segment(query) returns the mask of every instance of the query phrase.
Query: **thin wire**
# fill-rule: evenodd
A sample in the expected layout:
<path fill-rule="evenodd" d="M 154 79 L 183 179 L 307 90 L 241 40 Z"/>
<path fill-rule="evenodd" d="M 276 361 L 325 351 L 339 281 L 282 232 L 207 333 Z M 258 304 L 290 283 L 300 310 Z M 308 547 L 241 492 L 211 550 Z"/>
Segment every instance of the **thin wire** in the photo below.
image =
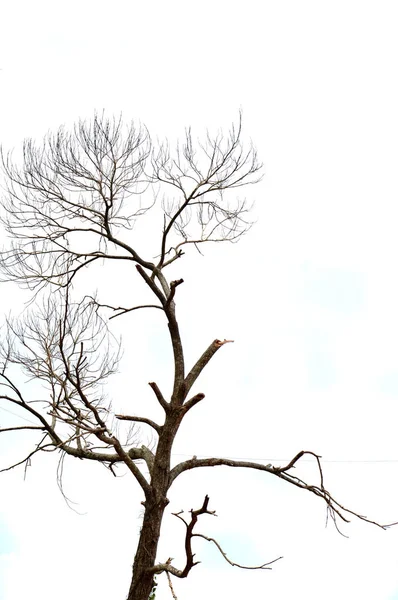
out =
<path fill-rule="evenodd" d="M 32 424 L 34 425 L 38 424 L 33 421 L 25 418 L 10 410 L 3 407 L 0 407 L 0 410 L 2 410 L 11 414 L 22 420 Z"/>

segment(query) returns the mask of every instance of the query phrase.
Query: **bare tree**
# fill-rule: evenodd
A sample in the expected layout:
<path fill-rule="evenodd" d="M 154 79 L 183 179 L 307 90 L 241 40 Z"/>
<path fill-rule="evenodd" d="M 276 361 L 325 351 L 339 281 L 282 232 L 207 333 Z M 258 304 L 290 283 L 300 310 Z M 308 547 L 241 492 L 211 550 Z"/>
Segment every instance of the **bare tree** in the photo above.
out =
<path fill-rule="evenodd" d="M 320 498 L 335 523 L 353 516 L 372 522 L 340 504 L 325 487 L 319 455 L 302 450 L 284 467 L 224 458 L 192 458 L 171 467 L 171 454 L 175 436 L 186 414 L 205 397 L 203 393 L 192 394 L 192 387 L 210 360 L 229 340 L 213 340 L 193 365 L 186 365 L 175 300 L 182 279 L 168 279 L 168 267 L 182 257 L 189 245 L 199 250 L 205 242 L 237 241 L 250 227 L 247 202 L 233 198 L 233 189 L 259 182 L 261 170 L 254 147 L 242 144 L 241 119 L 226 135 L 219 133 L 195 142 L 189 129 L 184 140 L 173 152 L 167 144 L 153 144 L 145 127 L 124 126 L 121 120 L 95 116 L 91 122 L 79 122 L 71 132 L 61 129 L 54 135 L 48 135 L 41 146 L 29 141 L 24 143 L 22 165 L 8 154 L 1 154 L 8 188 L 4 200 L 3 224 L 11 239 L 11 247 L 2 252 L 0 263 L 4 281 L 13 281 L 28 288 L 36 302 L 31 312 L 18 320 L 8 319 L 2 348 L 1 401 L 19 406 L 36 425 L 8 427 L 0 431 L 37 430 L 38 441 L 29 454 L 6 469 L 28 464 L 33 455 L 41 451 L 51 451 L 101 463 L 113 471 L 122 463 L 136 480 L 143 494 L 144 516 L 135 556 L 128 600 L 149 600 L 155 574 L 185 578 L 195 564 L 191 540 L 197 535 L 215 544 L 226 560 L 233 564 L 217 541 L 194 531 L 199 515 L 212 513 L 207 495 L 200 509 L 192 511 L 188 521 L 179 513 L 174 514 L 186 524 L 186 564 L 178 569 L 170 561 L 156 562 L 161 526 L 171 484 L 190 469 L 221 466 L 262 470 Z M 173 355 L 173 386 L 168 394 L 153 381 L 149 383 L 165 419 L 160 424 L 145 416 L 114 414 L 103 387 L 118 365 L 120 344 L 110 333 L 106 316 L 132 318 L 128 313 L 146 308 L 161 311 L 168 328 Z M 127 266 L 135 265 L 139 281 L 153 294 L 153 301 L 124 306 L 103 304 L 98 297 L 77 294 L 79 275 L 99 261 L 116 261 Z M 153 208 L 161 218 L 152 256 L 144 256 L 135 245 L 131 232 L 137 221 Z M 27 398 L 15 382 L 15 365 L 44 386 L 45 398 Z M 156 441 L 151 449 L 132 436 L 122 436 L 117 425 L 122 421 L 149 426 Z M 319 481 L 312 485 L 294 475 L 294 467 L 303 456 L 312 456 L 318 467 Z M 268 569 L 273 561 L 251 568 Z"/>

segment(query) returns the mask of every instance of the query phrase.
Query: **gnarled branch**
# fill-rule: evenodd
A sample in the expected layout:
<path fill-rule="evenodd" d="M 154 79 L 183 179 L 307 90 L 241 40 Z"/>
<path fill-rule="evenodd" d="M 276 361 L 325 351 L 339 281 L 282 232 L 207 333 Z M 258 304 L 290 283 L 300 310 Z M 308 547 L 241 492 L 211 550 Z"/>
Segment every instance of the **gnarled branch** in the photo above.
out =
<path fill-rule="evenodd" d="M 345 522 L 349 522 L 349 515 L 353 516 L 361 520 L 385 529 L 396 523 L 387 524 L 383 525 L 347 508 L 337 501 L 324 486 L 323 473 L 320 460 L 321 457 L 310 451 L 300 451 L 285 467 L 279 467 L 253 462 L 236 460 L 221 458 L 207 458 L 199 459 L 195 457 L 189 460 L 180 463 L 171 470 L 170 477 L 170 487 L 173 482 L 181 473 L 194 468 L 207 467 L 224 466 L 236 468 L 246 468 L 263 471 L 273 475 L 299 488 L 307 491 L 322 499 L 326 503 L 327 513 L 331 518 L 339 532 L 337 517 Z M 316 485 L 309 484 L 289 472 L 301 458 L 306 455 L 310 455 L 314 457 L 317 463 L 320 477 L 320 484 Z"/>
<path fill-rule="evenodd" d="M 184 569 L 180 570 L 171 565 L 172 559 L 170 558 L 164 563 L 157 564 L 149 571 L 152 573 L 161 573 L 163 572 L 170 573 L 179 578 L 183 578 L 187 577 L 192 568 L 200 562 L 194 560 L 194 554 L 192 550 L 192 537 L 199 537 L 215 544 L 218 549 L 224 558 L 230 565 L 245 569 L 258 570 L 271 569 L 270 565 L 281 559 L 282 556 L 257 566 L 247 566 L 231 561 L 219 543 L 214 539 L 199 533 L 193 532 L 199 516 L 203 514 L 209 514 L 216 517 L 215 511 L 208 510 L 209 496 L 206 494 L 202 507 L 197 510 L 191 510 L 191 519 L 189 523 L 182 517 L 183 511 L 172 514 L 181 520 L 186 527 L 185 545 L 186 559 L 186 564 Z"/>

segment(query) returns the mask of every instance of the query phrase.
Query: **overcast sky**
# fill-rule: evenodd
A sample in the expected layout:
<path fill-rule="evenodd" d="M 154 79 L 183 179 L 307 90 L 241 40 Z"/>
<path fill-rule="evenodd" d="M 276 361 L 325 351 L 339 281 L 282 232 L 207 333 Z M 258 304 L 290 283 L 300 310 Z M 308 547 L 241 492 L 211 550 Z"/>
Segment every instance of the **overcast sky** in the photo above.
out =
<path fill-rule="evenodd" d="M 42 137 L 47 131 L 103 110 L 145 122 L 153 135 L 176 137 L 190 124 L 197 133 L 228 125 L 243 108 L 245 135 L 254 142 L 265 165 L 264 182 L 248 190 L 257 224 L 239 245 L 208 248 L 203 258 L 189 253 L 176 267 L 176 276 L 185 278 L 176 298 L 189 360 L 194 360 L 215 337 L 236 340 L 220 350 L 195 388 L 207 396 L 194 410 L 176 439 L 174 462 L 194 455 L 251 458 L 282 464 L 303 448 L 324 456 L 325 485 L 344 505 L 383 523 L 398 521 L 398 333 L 397 238 L 398 160 L 398 6 L 394 0 L 318 0 L 165 2 L 132 0 L 61 2 L 16 0 L 2 5 L 0 17 L 0 139 L 6 148 L 19 145 L 25 136 Z M 195 545 L 199 564 L 187 580 L 174 582 L 178 600 L 265 598 L 398 600 L 398 528 L 386 531 L 355 521 L 342 528 L 348 539 L 339 536 L 331 525 L 325 528 L 325 508 L 320 501 L 270 476 L 222 468 L 186 473 L 172 489 L 158 559 L 174 557 L 175 567 L 183 564 L 183 527 L 169 512 L 200 507 L 206 493 L 219 517 L 203 517 L 197 530 L 218 539 L 232 560 L 254 565 L 283 555 L 272 571 L 240 571 L 227 565 L 204 541 Z M 0 476 L 0 597 L 5 600 L 92 600 L 123 599 L 127 593 L 140 520 L 140 491 L 129 476 L 115 480 L 105 469 L 73 460 L 65 461 L 64 488 L 80 515 L 68 509 L 56 485 L 56 461 L 47 456 L 35 458 L 24 482 L 22 469 Z M 115 404 L 140 413 L 156 410 L 147 381 L 168 382 L 161 321 L 150 315 L 132 315 L 115 321 L 115 331 L 123 333 L 127 344 L 120 374 L 110 384 Z M 0 441 L 3 467 L 12 456 L 22 456 L 32 438 L 4 434 Z M 2 313 L 23 299 L 10 287 L 3 287 L 0 302 Z M 110 273 L 109 290 L 126 294 L 126 279 Z M 172 599 L 166 580 L 160 579 L 157 600 Z M 313 464 L 305 463 L 299 472 L 317 482 Z M 0 409 L 0 425 L 21 421 Z"/>

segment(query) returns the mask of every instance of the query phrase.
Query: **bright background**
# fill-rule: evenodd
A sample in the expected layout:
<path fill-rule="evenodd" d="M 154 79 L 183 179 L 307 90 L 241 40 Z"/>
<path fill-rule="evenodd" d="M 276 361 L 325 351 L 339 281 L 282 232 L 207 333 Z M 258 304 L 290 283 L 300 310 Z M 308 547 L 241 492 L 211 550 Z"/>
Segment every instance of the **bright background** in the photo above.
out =
<path fill-rule="evenodd" d="M 186 279 L 177 296 L 188 360 L 193 361 L 215 337 L 236 340 L 218 353 L 195 389 L 206 393 L 206 399 L 193 410 L 177 439 L 175 462 L 194 455 L 251 458 L 282 464 L 303 448 L 323 455 L 326 485 L 343 504 L 383 523 L 398 520 L 398 457 L 397 438 L 398 358 L 397 213 L 398 183 L 398 7 L 395 1 L 378 0 L 202 2 L 71 1 L 61 2 L 15 0 L 0 9 L 0 139 L 6 148 L 19 145 L 25 136 L 42 137 L 46 131 L 102 110 L 144 122 L 154 135 L 175 137 L 191 124 L 197 133 L 231 123 L 243 107 L 245 132 L 253 139 L 265 164 L 265 181 L 246 192 L 255 201 L 256 226 L 239 245 L 207 248 L 205 259 L 191 253 L 178 263 L 176 274 Z M 226 564 L 206 542 L 197 542 L 197 558 L 202 561 L 185 581 L 174 581 L 178 600 L 268 598 L 392 600 L 398 598 L 398 528 L 384 531 L 357 521 L 342 527 L 349 539 L 339 536 L 331 525 L 325 530 L 325 510 L 320 501 L 265 474 L 217 468 L 186 473 L 170 491 L 170 511 L 200 507 L 207 492 L 219 518 L 203 517 L 197 530 L 217 538 L 233 561 L 254 565 L 284 555 L 271 571 L 241 571 Z M 70 459 L 65 464 L 64 489 L 81 515 L 69 510 L 57 488 L 54 457 L 36 457 L 24 482 L 22 469 L 1 475 L 0 516 L 0 597 L 4 600 L 92 600 L 124 599 L 127 592 L 140 519 L 140 491 L 128 475 L 116 480 L 105 469 Z M 116 405 L 138 414 L 157 409 L 146 382 L 155 380 L 167 387 L 169 352 L 159 316 L 144 312 L 114 322 L 128 343 L 120 375 L 111 382 L 110 391 Z M 169 515 L 165 522 L 159 560 L 173 556 L 176 567 L 183 566 L 183 526 Z M 29 435 L 4 434 L 0 440 L 3 466 L 30 447 Z M 107 273 L 106 287 L 117 295 L 136 290 L 125 273 Z M 2 313 L 26 300 L 10 286 L 3 286 L 0 300 Z M 166 579 L 161 578 L 157 600 L 171 599 Z M 298 472 L 317 482 L 314 466 L 306 462 Z M 1 409 L 0 424 L 22 422 Z"/>

